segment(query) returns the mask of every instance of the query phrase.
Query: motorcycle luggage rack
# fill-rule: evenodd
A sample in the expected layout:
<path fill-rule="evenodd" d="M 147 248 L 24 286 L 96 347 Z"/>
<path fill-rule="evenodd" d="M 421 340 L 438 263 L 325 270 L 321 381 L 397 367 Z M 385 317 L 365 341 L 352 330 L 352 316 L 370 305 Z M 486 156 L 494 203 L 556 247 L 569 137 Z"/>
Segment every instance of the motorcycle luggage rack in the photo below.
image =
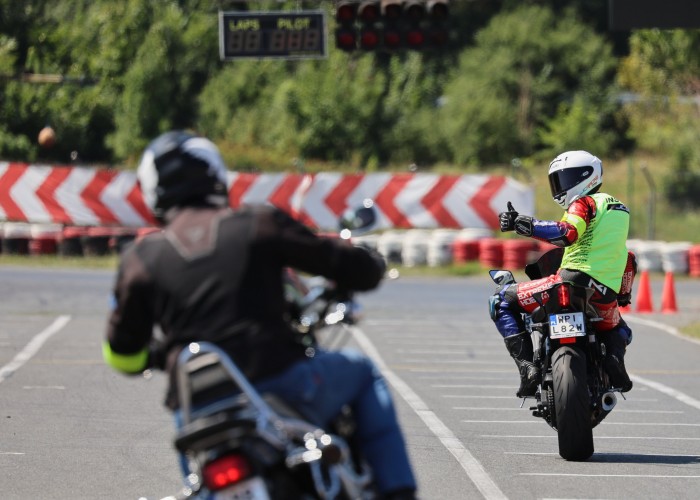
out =
<path fill-rule="evenodd" d="M 201 417 L 241 408 L 244 401 L 252 410 L 248 419 L 255 422 L 255 429 L 267 442 L 280 449 L 284 449 L 286 438 L 293 437 L 316 431 L 316 427 L 300 419 L 280 416 L 254 387 L 227 354 L 220 348 L 209 342 L 199 342 L 190 344 L 180 352 L 177 362 L 176 372 L 178 391 L 184 431 L 194 429 L 189 425 L 196 420 L 204 422 Z M 215 377 L 204 376 L 211 386 L 221 383 L 226 379 L 239 390 L 239 395 L 200 407 L 193 406 L 193 389 L 206 391 L 207 385 L 201 379 L 192 386 L 189 375 L 194 374 L 193 380 L 197 381 L 196 372 L 213 368 L 220 373 Z"/>
<path fill-rule="evenodd" d="M 253 386 L 227 354 L 213 343 L 199 342 L 190 344 L 179 353 L 176 368 L 179 400 L 182 413 L 183 427 L 176 441 L 177 449 L 185 453 L 206 451 L 217 438 L 233 439 L 248 432 L 255 433 L 272 446 L 286 453 L 285 463 L 290 469 L 305 464 L 309 466 L 317 494 L 324 499 L 336 498 L 342 488 L 350 498 L 360 498 L 363 488 L 371 482 L 371 474 L 368 470 L 354 471 L 348 446 L 342 438 L 327 434 L 321 429 L 299 418 L 278 413 Z M 198 372 L 205 374 L 194 384 L 198 390 L 204 390 L 223 381 L 220 375 L 224 373 L 240 390 L 239 395 L 226 401 L 215 403 L 199 408 L 193 406 L 193 386 L 189 376 Z M 322 471 L 321 462 L 332 467 L 327 472 Z M 252 407 L 252 411 L 244 410 L 242 418 L 241 408 L 244 401 L 246 408 Z M 219 374 L 214 376 L 206 370 L 212 369 Z"/>

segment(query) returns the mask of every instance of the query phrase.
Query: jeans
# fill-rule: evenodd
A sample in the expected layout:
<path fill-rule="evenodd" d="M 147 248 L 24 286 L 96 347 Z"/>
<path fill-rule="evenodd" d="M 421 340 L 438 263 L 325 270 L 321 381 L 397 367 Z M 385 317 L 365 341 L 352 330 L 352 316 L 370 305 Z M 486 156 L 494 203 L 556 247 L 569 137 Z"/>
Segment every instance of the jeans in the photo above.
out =
<path fill-rule="evenodd" d="M 324 427 L 337 417 L 346 404 L 351 406 L 357 426 L 356 439 L 362 453 L 372 470 L 377 488 L 381 494 L 402 489 L 416 489 L 416 484 L 391 396 L 385 381 L 370 359 L 360 353 L 352 350 L 326 352 L 318 349 L 315 356 L 296 363 L 278 375 L 256 383 L 255 387 L 262 393 L 270 393 L 279 397 L 317 425 Z M 176 425 L 180 427 L 182 420 L 179 410 L 175 415 Z M 186 463 L 182 461 L 183 472 L 187 475 Z"/>
<path fill-rule="evenodd" d="M 383 493 L 401 489 L 416 489 L 416 484 L 389 390 L 384 379 L 371 361 L 359 352 L 344 349 L 344 351 L 317 351 L 315 357 L 297 363 L 281 374 L 256 384 L 260 392 L 269 392 L 277 395 L 318 425 L 326 426 L 340 413 L 343 405 L 350 404 L 357 426 L 356 437 L 360 450 L 372 469 L 378 490 Z"/>

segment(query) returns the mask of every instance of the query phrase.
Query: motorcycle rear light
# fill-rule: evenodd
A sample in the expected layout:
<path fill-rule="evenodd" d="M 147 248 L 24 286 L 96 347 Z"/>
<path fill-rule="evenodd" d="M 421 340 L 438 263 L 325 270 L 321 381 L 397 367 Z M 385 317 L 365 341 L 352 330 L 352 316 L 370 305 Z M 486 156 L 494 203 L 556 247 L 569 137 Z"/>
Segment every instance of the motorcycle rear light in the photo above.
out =
<path fill-rule="evenodd" d="M 559 305 L 562 307 L 570 307 L 571 304 L 570 299 L 570 291 L 568 285 L 560 285 L 558 289 L 558 295 Z"/>
<path fill-rule="evenodd" d="M 202 471 L 204 485 L 211 491 L 216 491 L 246 479 L 251 475 L 251 469 L 247 461 L 244 457 L 237 455 L 228 455 L 217 459 L 205 465 Z"/>

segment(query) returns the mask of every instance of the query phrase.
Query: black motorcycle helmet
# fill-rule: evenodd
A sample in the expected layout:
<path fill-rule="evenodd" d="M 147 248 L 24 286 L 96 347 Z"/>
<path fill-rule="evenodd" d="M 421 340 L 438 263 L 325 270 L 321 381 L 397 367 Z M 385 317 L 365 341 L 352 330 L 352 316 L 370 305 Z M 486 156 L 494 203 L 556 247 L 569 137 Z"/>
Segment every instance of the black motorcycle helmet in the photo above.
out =
<path fill-rule="evenodd" d="M 170 131 L 159 136 L 148 145 L 143 154 L 137 172 L 138 180 L 145 202 L 157 220 L 162 222 L 164 214 L 171 208 L 181 206 L 203 205 L 224 206 L 228 203 L 227 186 L 227 171 L 217 147 L 208 139 L 183 131 Z"/>

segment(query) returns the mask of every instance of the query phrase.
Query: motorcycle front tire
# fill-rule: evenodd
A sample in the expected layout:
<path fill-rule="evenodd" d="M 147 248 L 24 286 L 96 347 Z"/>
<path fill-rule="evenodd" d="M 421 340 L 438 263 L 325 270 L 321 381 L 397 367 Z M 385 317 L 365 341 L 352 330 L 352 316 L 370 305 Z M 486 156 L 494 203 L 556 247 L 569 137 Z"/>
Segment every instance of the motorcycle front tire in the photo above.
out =
<path fill-rule="evenodd" d="M 570 461 L 584 461 L 591 457 L 594 451 L 591 417 L 590 397 L 587 385 L 586 360 L 583 351 L 575 346 L 562 346 L 557 349 L 552 357 L 552 366 L 554 401 L 556 414 L 556 423 L 560 457 Z"/>

